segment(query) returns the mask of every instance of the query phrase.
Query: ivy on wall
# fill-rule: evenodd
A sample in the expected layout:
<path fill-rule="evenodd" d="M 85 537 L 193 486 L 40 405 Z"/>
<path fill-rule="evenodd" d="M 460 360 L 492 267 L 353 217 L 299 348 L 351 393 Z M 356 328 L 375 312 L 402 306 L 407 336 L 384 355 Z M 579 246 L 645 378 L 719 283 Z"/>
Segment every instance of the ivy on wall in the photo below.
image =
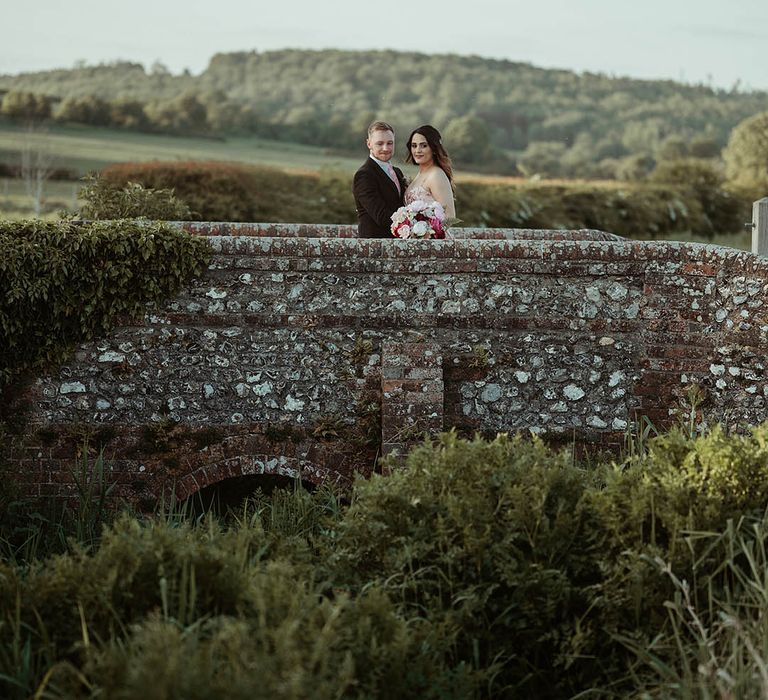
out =
<path fill-rule="evenodd" d="M 86 223 L 26 221 L 0 221 L 0 388 L 26 371 L 63 361 L 72 345 L 110 331 L 117 316 L 139 314 L 147 302 L 158 301 L 175 293 L 189 280 L 205 270 L 210 254 L 209 242 L 161 224 L 122 220 Z"/>

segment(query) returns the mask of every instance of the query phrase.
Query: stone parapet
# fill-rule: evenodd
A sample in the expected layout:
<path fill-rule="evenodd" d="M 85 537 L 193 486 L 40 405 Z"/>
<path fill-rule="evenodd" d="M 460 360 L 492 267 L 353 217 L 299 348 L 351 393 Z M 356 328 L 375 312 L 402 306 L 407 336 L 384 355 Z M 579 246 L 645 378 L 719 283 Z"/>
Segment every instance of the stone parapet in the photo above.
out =
<path fill-rule="evenodd" d="M 579 443 L 619 444 L 637 416 L 645 415 L 661 428 L 672 420 L 689 387 L 696 385 L 704 392 L 706 415 L 731 425 L 762 422 L 766 415 L 765 357 L 768 350 L 768 262 L 733 249 L 695 244 L 586 239 L 562 240 L 517 238 L 409 241 L 257 234 L 209 236 L 214 252 L 208 272 L 173 299 L 123 323 L 109 335 L 76 348 L 71 361 L 55 373 L 39 377 L 25 395 L 34 429 L 12 457 L 31 489 L 66 490 L 64 453 L 83 432 L 101 436 L 127 497 L 157 493 L 174 483 L 186 495 L 229 474 L 290 473 L 310 481 L 346 480 L 376 468 L 376 456 L 405 448 L 414 436 L 452 427 L 467 434 L 524 431 Z"/>
<path fill-rule="evenodd" d="M 358 238 L 357 226 L 345 224 L 284 224 L 262 223 L 216 222 L 172 222 L 172 224 L 189 233 L 204 236 L 238 236 L 308 238 Z M 461 240 L 467 239 L 508 240 L 592 240 L 619 241 L 623 238 L 614 234 L 592 229 L 569 230 L 555 229 L 512 229 L 469 227 L 453 227 L 450 231 L 450 238 Z"/>

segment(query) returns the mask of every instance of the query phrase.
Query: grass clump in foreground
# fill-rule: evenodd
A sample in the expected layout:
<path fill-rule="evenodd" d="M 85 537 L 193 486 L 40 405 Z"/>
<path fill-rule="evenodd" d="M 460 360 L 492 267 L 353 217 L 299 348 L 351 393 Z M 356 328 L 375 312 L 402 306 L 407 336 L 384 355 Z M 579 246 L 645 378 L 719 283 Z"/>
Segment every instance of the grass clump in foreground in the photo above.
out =
<path fill-rule="evenodd" d="M 581 467 L 565 452 L 553 452 L 540 442 L 502 436 L 490 442 L 462 440 L 450 433 L 413 451 L 404 470 L 356 482 L 348 506 L 327 488 L 311 495 L 298 488 L 261 496 L 224 522 L 208 518 L 193 522 L 173 514 L 142 521 L 123 513 L 105 530 L 99 543 L 79 545 L 71 540 L 66 552 L 33 562 L 7 556 L 0 566 L 0 687 L 4 696 L 146 698 L 465 697 L 762 697 L 768 689 L 766 669 L 768 446 L 768 426 L 730 437 L 718 429 L 698 438 L 675 431 L 649 441 L 645 449 L 622 461 Z"/>

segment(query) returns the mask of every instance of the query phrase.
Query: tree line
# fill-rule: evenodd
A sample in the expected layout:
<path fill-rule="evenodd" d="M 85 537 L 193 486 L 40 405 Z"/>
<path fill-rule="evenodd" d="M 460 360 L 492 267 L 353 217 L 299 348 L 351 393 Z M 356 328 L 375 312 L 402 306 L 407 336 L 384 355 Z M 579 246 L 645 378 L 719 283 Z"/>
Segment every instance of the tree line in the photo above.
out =
<path fill-rule="evenodd" d="M 768 109 L 768 93 L 718 89 L 705 85 L 686 85 L 667 80 L 641 80 L 534 67 L 530 64 L 452 55 L 429 55 L 389 51 L 285 50 L 215 54 L 203 74 L 172 74 L 159 63 L 146 70 L 141 64 L 122 62 L 11 76 L 0 76 L 1 114 L 14 121 L 35 118 L 149 131 L 225 136 L 246 134 L 343 150 L 359 150 L 366 125 L 374 118 L 389 119 L 401 134 L 426 121 L 439 127 L 455 160 L 497 172 L 521 172 L 526 175 L 636 178 L 670 157 L 712 158 L 719 156 L 732 129 L 746 118 Z"/>

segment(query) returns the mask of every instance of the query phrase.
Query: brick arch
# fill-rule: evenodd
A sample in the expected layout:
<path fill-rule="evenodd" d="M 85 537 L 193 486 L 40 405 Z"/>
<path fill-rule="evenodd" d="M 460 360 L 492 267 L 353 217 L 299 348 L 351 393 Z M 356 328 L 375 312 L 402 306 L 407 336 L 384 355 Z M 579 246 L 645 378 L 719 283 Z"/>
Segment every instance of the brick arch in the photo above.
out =
<path fill-rule="evenodd" d="M 227 479 L 244 476 L 275 475 L 297 478 L 312 485 L 317 486 L 327 482 L 336 483 L 346 482 L 348 479 L 338 471 L 319 466 L 307 460 L 282 455 L 264 454 L 240 454 L 199 466 L 174 482 L 173 488 L 176 499 L 184 500 L 206 487 L 219 483 Z"/>

